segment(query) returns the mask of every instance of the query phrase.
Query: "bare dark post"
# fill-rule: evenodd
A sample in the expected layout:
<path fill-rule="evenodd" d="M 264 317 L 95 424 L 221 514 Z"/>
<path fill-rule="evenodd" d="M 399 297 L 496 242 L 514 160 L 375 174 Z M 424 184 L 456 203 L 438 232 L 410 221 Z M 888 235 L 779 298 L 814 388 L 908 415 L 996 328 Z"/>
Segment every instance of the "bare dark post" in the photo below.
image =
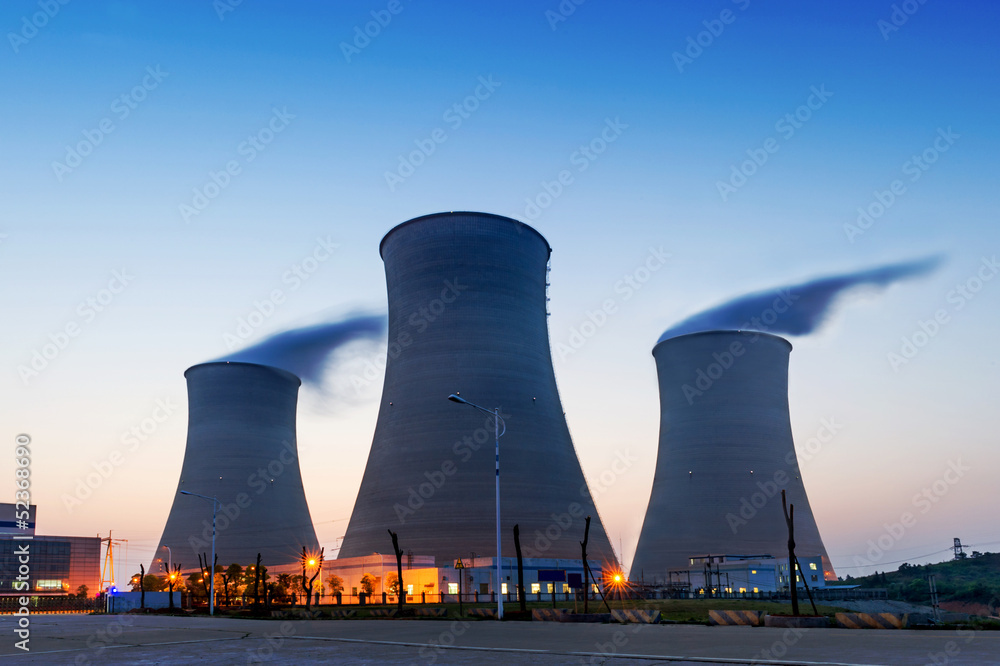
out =
<path fill-rule="evenodd" d="M 392 542 L 397 562 L 397 594 L 398 608 L 401 612 L 404 601 L 405 595 L 403 585 L 403 578 L 402 573 L 401 560 L 403 553 L 399 547 L 398 544 L 397 534 L 388 529 Z"/>
<path fill-rule="evenodd" d="M 819 615 L 817 608 L 814 601 L 807 581 L 807 577 L 805 572 L 799 565 L 798 561 L 796 556 L 795 564 L 798 570 L 803 572 L 801 573 L 807 595 L 811 604 L 813 611 L 813 615 Z"/>
<path fill-rule="evenodd" d="M 789 584 L 792 608 L 792 613 L 795 617 L 799 615 L 797 588 L 795 579 L 797 563 L 795 558 L 794 549 L 795 546 L 793 521 L 794 517 L 794 505 L 786 505 L 786 497 L 785 490 L 782 490 L 782 506 L 788 531 L 788 540 Z"/>
<path fill-rule="evenodd" d="M 215 565 L 217 565 L 218 559 L 218 555 L 216 555 L 214 564 L 210 573 L 206 571 L 208 567 L 208 555 L 203 553 L 204 554 L 199 554 L 199 567 L 202 573 L 202 583 L 205 590 L 207 600 L 210 595 L 210 580 L 209 575 L 214 576 Z"/>
<path fill-rule="evenodd" d="M 526 612 L 526 603 L 523 579 L 523 568 L 522 553 L 519 538 L 519 527 L 516 523 L 513 529 L 515 547 L 517 556 L 518 578 L 518 584 L 517 586 L 520 610 L 522 612 Z"/>
<path fill-rule="evenodd" d="M 257 556 L 254 577 L 254 581 L 253 606 L 255 610 L 259 607 L 259 593 L 261 573 L 261 553 L 258 553 Z"/>
<path fill-rule="evenodd" d="M 181 566 L 181 564 L 177 564 L 174 571 L 168 571 L 168 579 L 169 601 L 169 609 L 172 610 L 175 608 L 173 598 L 173 589 L 175 581 L 175 578 L 179 578 Z"/>
<path fill-rule="evenodd" d="M 144 570 L 144 565 L 140 563 L 140 594 L 141 592 L 140 601 L 140 608 L 143 609 L 145 608 L 144 603 L 144 591 L 145 593 L 144 584 L 145 573 Z"/>
<path fill-rule="evenodd" d="M 464 565 L 461 559 L 458 559 L 455 564 L 455 569 L 457 570 L 458 578 L 458 592 L 459 612 L 459 616 L 463 617 L 462 594 L 462 580 L 464 573 Z"/>
<path fill-rule="evenodd" d="M 582 552 L 582 559 L 584 570 L 584 614 L 588 613 L 589 589 L 591 577 L 587 557 L 587 545 L 589 538 L 589 530 L 591 517 L 587 515 L 585 526 L 585 532 L 583 541 L 581 542 Z"/>
<path fill-rule="evenodd" d="M 307 579 L 307 565 L 311 564 L 305 546 L 303 546 L 302 553 L 302 586 L 306 597 L 305 610 L 308 612 L 312 598 L 313 585 L 315 580 L 321 572 L 324 559 L 324 548 L 321 548 L 316 565 L 316 571 L 312 576 Z"/>
<path fill-rule="evenodd" d="M 589 530 L 591 518 L 589 515 L 586 519 L 584 539 L 581 543 L 583 564 L 584 568 L 584 584 L 585 588 L 584 605 L 584 613 L 588 612 L 589 585 L 593 582 L 596 586 L 596 581 L 594 578 L 587 559 L 586 549 L 589 538 Z M 602 588 L 599 589 L 602 599 L 609 613 L 612 612 L 608 603 L 606 597 Z"/>

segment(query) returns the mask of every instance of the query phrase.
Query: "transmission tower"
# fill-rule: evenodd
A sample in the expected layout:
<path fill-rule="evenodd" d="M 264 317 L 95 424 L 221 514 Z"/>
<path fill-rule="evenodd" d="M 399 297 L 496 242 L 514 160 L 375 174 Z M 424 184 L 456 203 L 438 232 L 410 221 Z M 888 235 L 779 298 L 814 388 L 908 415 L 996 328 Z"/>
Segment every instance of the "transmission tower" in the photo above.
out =
<path fill-rule="evenodd" d="M 115 548 L 120 549 L 123 545 L 125 548 L 125 558 L 127 561 L 127 539 L 113 539 L 111 529 L 107 538 L 101 538 L 102 545 L 106 544 L 106 550 L 102 568 L 100 587 L 101 592 L 107 591 L 110 588 L 116 587 L 116 573 L 121 573 L 115 571 Z"/>

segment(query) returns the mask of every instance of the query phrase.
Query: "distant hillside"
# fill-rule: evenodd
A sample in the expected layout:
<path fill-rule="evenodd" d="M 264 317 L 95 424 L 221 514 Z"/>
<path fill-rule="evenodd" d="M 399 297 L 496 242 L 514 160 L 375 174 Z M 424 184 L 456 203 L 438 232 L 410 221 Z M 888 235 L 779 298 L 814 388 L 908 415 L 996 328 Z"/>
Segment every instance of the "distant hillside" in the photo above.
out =
<path fill-rule="evenodd" d="M 901 599 L 912 603 L 929 604 L 930 596 L 927 576 L 934 573 L 940 602 L 954 601 L 988 605 L 994 615 L 1000 610 L 1000 553 L 976 553 L 975 556 L 935 564 L 917 565 L 901 564 L 897 571 L 877 573 L 870 576 L 855 578 L 847 577 L 843 583 L 857 584 L 863 587 L 885 587 L 891 599 Z"/>

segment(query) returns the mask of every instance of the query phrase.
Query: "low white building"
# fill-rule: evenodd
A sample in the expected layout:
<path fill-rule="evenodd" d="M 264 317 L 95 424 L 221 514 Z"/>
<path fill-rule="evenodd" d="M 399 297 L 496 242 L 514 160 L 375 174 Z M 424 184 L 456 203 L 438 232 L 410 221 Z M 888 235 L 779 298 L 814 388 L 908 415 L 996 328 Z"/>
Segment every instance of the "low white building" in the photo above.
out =
<path fill-rule="evenodd" d="M 728 555 L 705 555 L 691 556 L 688 569 L 669 571 L 666 587 L 676 591 L 686 592 L 692 596 L 713 595 L 745 595 L 789 592 L 789 558 L 778 558 L 768 555 Z M 801 569 L 795 572 L 796 587 L 804 592 L 806 584 L 812 589 L 826 588 L 821 555 L 809 557 L 797 557 Z"/>
<path fill-rule="evenodd" d="M 404 556 L 402 560 L 403 580 L 408 602 L 457 602 L 460 589 L 464 601 L 491 600 L 496 587 L 496 557 L 477 557 L 436 564 L 432 556 Z M 344 588 L 342 598 L 344 603 L 354 603 L 363 590 L 361 580 L 366 574 L 373 578 L 373 593 L 377 602 L 383 593 L 390 597 L 389 586 L 397 571 L 395 555 L 375 553 L 367 556 L 324 561 L 322 577 L 324 582 L 333 574 L 342 578 Z M 574 573 L 583 581 L 584 568 L 581 560 L 524 558 L 522 565 L 526 598 L 530 600 L 548 600 L 554 591 L 559 599 L 571 598 L 570 580 Z M 501 560 L 501 591 L 505 599 L 516 600 L 517 573 L 517 558 L 505 558 Z M 592 594 L 597 594 L 603 573 L 603 563 L 590 560 Z M 561 577 L 566 580 L 555 582 L 539 581 L 539 572 L 561 572 L 549 577 Z"/>

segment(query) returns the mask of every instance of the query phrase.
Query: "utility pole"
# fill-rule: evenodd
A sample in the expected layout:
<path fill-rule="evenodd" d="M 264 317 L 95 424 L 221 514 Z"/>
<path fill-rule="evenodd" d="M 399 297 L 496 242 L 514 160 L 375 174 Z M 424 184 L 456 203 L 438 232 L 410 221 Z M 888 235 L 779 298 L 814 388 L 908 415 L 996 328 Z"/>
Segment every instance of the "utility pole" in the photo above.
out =
<path fill-rule="evenodd" d="M 928 580 L 932 607 L 935 620 L 940 620 L 940 611 L 938 599 L 938 595 L 936 585 L 936 578 L 935 574 L 928 574 Z"/>

